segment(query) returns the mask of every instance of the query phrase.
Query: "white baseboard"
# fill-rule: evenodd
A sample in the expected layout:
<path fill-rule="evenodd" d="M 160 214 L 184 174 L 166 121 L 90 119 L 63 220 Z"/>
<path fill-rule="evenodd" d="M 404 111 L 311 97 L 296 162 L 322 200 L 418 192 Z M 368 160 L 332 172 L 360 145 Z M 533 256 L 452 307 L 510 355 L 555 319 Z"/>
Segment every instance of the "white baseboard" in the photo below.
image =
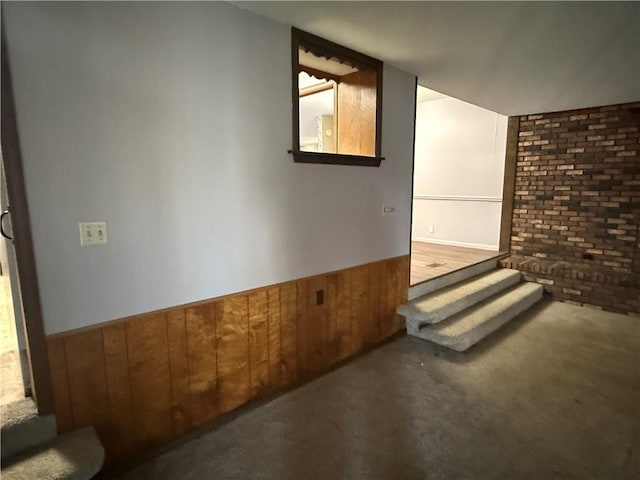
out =
<path fill-rule="evenodd" d="M 449 240 L 436 239 L 420 237 L 416 237 L 412 237 L 412 241 L 427 243 L 456 246 L 470 248 L 494 251 L 498 252 L 498 245 L 477 244 L 475 243 L 461 242 Z"/>

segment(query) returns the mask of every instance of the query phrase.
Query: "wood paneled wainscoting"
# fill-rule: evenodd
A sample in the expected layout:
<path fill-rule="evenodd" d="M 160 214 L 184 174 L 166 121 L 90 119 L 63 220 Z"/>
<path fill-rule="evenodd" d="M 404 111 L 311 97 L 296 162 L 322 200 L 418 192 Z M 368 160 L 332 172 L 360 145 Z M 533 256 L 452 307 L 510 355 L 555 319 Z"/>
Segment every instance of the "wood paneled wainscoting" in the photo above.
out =
<path fill-rule="evenodd" d="M 339 271 L 105 323 L 48 337 L 49 358 L 59 432 L 63 433 L 85 425 L 94 425 L 106 449 L 108 463 L 124 460 L 151 450 L 252 400 L 314 377 L 350 356 L 385 340 L 404 328 L 403 322 L 395 313 L 396 306 L 407 299 L 409 279 L 409 256 L 402 256 Z"/>

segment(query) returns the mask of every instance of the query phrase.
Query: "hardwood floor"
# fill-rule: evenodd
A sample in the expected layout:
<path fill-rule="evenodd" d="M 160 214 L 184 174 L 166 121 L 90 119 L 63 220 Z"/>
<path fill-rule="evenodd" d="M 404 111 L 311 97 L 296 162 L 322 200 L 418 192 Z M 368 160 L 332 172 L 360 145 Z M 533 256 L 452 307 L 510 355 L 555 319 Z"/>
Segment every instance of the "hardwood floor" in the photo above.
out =
<path fill-rule="evenodd" d="M 24 394 L 20 363 L 20 356 L 18 347 L 11 295 L 9 276 L 0 276 L 0 404 L 5 404 L 23 398 Z"/>
<path fill-rule="evenodd" d="M 410 285 L 414 285 L 422 282 L 476 263 L 498 256 L 499 252 L 493 251 L 453 246 L 412 241 L 411 269 L 410 274 Z"/>

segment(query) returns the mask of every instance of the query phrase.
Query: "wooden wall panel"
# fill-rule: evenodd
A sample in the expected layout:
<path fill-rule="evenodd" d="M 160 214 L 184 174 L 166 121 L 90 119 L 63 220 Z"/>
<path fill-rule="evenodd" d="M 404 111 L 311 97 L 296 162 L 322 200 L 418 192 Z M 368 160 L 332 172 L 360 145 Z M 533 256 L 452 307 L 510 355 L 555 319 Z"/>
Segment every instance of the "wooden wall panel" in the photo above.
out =
<path fill-rule="evenodd" d="M 410 282 L 410 264 L 411 260 L 409 255 L 396 259 L 397 283 L 398 288 L 397 293 L 398 295 L 395 304 L 399 305 L 407 301 Z M 395 332 L 404 331 L 405 329 L 405 323 L 404 318 L 397 314 L 395 315 L 396 323 Z"/>
<path fill-rule="evenodd" d="M 280 328 L 281 324 L 280 287 L 272 287 L 267 289 L 268 307 L 268 343 L 269 365 L 269 384 L 271 389 L 276 389 L 283 385 L 281 369 L 281 332 Z"/>
<path fill-rule="evenodd" d="M 105 360 L 107 384 L 110 410 L 110 428 L 106 447 L 117 456 L 122 456 L 135 449 L 135 438 L 133 434 L 133 412 L 131 396 L 129 370 L 129 361 L 127 347 L 126 326 L 123 322 L 113 325 L 106 326 L 103 330 L 104 356 Z"/>
<path fill-rule="evenodd" d="M 338 358 L 339 339 L 337 327 L 338 306 L 339 286 L 339 274 L 335 273 L 326 276 L 326 315 L 327 337 L 327 344 L 325 348 L 325 354 L 329 359 L 330 362 Z"/>
<path fill-rule="evenodd" d="M 189 374 L 185 309 L 176 309 L 167 312 L 167 324 L 170 374 L 171 382 L 171 421 L 173 434 L 177 436 L 189 431 L 192 424 L 190 403 Z"/>
<path fill-rule="evenodd" d="M 377 84 L 375 71 L 359 71 L 342 77 L 337 89 L 338 93 L 337 123 L 338 133 L 338 153 L 375 156 L 376 110 L 376 92 Z"/>
<path fill-rule="evenodd" d="M 80 426 L 93 425 L 102 438 L 108 441 L 110 430 L 110 409 L 106 375 L 102 328 L 66 336 L 64 340 L 65 346 L 71 403 L 73 409 L 74 427 Z"/>
<path fill-rule="evenodd" d="M 338 273 L 337 278 L 336 320 L 337 354 L 337 360 L 340 361 L 355 353 L 353 338 L 353 329 L 351 313 L 352 285 L 352 270 L 346 270 Z"/>
<path fill-rule="evenodd" d="M 308 342 L 308 280 L 300 280 L 295 283 L 296 287 L 296 313 L 297 335 L 297 369 L 299 377 L 303 378 L 307 376 L 309 371 L 308 358 L 309 347 Z"/>
<path fill-rule="evenodd" d="M 189 384 L 192 422 L 196 426 L 216 417 L 219 411 L 218 400 L 218 389 L 216 343 L 216 324 L 214 312 L 214 302 L 186 308 L 185 313 L 187 344 L 187 359 L 189 371 Z"/>
<path fill-rule="evenodd" d="M 54 409 L 56 414 L 57 424 L 57 429 L 59 434 L 65 433 L 73 429 L 75 424 L 73 416 L 67 366 L 67 362 L 64 337 L 59 337 L 49 340 L 48 344 L 49 362 L 53 393 Z"/>
<path fill-rule="evenodd" d="M 319 373 L 354 354 L 402 330 L 403 324 L 395 312 L 396 305 L 406 301 L 409 282 L 409 259 L 405 256 L 185 306 L 178 307 L 49 337 L 48 344 L 56 413 L 61 433 L 90 423 L 94 424 L 107 451 L 108 462 L 127 459 L 151 449 L 272 390 L 290 386 Z M 323 291 L 323 302 L 318 302 L 318 291 Z"/>
<path fill-rule="evenodd" d="M 398 331 L 398 322 L 396 314 L 396 308 L 399 304 L 398 300 L 400 296 L 399 291 L 399 280 L 398 273 L 400 266 L 397 259 L 387 261 L 383 266 L 383 280 L 380 295 L 382 302 L 382 316 L 383 322 L 381 326 L 382 330 L 382 337 L 386 338 L 392 335 Z"/>
<path fill-rule="evenodd" d="M 506 140 L 507 138 L 503 179 L 503 199 L 501 209 L 501 218 L 499 242 L 499 252 L 510 252 L 511 237 L 512 233 L 513 212 L 515 195 L 516 171 L 520 125 L 520 116 L 511 116 L 508 120 Z"/>
<path fill-rule="evenodd" d="M 256 397 L 261 395 L 268 391 L 269 385 L 269 373 L 270 369 L 269 356 L 269 335 L 268 312 L 268 291 L 264 289 L 253 292 L 248 295 L 249 337 L 249 359 L 251 390 L 251 396 Z"/>
<path fill-rule="evenodd" d="M 169 358 L 169 348 L 166 313 L 148 315 L 126 323 L 130 383 L 136 443 L 142 449 L 150 448 L 163 442 L 172 437 L 173 426 L 171 417 L 167 414 L 171 409 L 171 380 Z"/>
<path fill-rule="evenodd" d="M 311 278 L 307 282 L 307 334 L 308 356 L 308 367 L 310 373 L 315 373 L 324 369 L 330 364 L 331 360 L 329 356 L 329 343 L 327 319 L 327 302 L 329 299 L 327 288 L 327 279 L 325 275 Z M 322 303 L 318 305 L 318 301 L 322 299 Z M 319 299 L 318 294 L 323 298 Z"/>
<path fill-rule="evenodd" d="M 368 329 L 370 323 L 368 297 L 368 292 L 369 270 L 366 265 L 352 269 L 351 274 L 351 313 L 352 335 L 352 351 L 356 352 L 362 349 L 366 346 L 366 339 L 369 334 Z"/>
<path fill-rule="evenodd" d="M 280 286 L 280 332 L 281 380 L 284 385 L 289 385 L 294 383 L 298 378 L 297 341 L 298 336 L 297 329 L 297 304 L 296 302 L 297 290 L 295 282 L 291 282 Z"/>
<path fill-rule="evenodd" d="M 219 404 L 221 412 L 227 412 L 243 404 L 250 398 L 249 337 L 248 299 L 248 295 L 238 295 L 216 302 L 216 346 L 217 352 Z"/>
<path fill-rule="evenodd" d="M 367 302 L 367 316 L 366 327 L 364 331 L 364 345 L 368 347 L 380 341 L 383 337 L 381 331 L 382 315 L 381 302 L 381 294 L 383 290 L 381 283 L 381 274 L 384 264 L 378 263 L 372 263 L 368 265 Z"/>

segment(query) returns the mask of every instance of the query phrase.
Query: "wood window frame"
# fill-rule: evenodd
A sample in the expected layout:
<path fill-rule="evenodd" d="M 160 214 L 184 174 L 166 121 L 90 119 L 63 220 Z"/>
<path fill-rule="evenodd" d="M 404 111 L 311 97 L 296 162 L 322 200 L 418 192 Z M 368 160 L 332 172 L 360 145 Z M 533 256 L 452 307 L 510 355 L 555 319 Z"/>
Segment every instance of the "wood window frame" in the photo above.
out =
<path fill-rule="evenodd" d="M 383 158 L 381 153 L 382 113 L 383 65 L 381 61 L 293 27 L 291 33 L 292 71 L 292 89 L 293 147 L 290 151 L 296 163 L 367 166 L 379 167 Z M 351 61 L 358 65 L 363 65 L 376 71 L 376 108 L 375 131 L 375 156 L 346 154 L 340 153 L 313 152 L 301 151 L 300 146 L 300 128 L 299 93 L 298 75 L 301 70 L 299 62 L 299 49 L 301 45 L 312 46 L 326 52 L 330 52 L 333 56 Z"/>

